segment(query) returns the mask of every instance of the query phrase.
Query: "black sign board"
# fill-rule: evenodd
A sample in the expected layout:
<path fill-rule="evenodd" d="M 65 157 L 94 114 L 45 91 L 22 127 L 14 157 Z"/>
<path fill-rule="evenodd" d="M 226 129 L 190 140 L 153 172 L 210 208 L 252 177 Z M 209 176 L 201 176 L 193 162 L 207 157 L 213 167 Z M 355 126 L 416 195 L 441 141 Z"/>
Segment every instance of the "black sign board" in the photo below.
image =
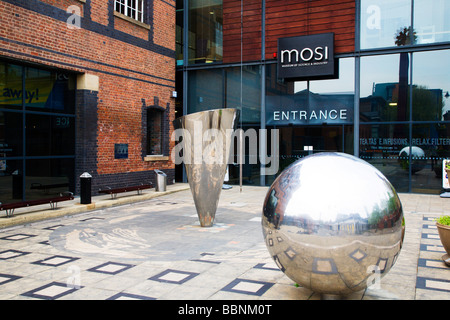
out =
<path fill-rule="evenodd" d="M 115 159 L 127 159 L 128 157 L 128 144 L 115 144 Z"/>
<path fill-rule="evenodd" d="M 334 33 L 321 34 L 283 38 L 278 39 L 278 50 L 277 54 L 278 60 L 278 77 L 284 79 L 300 80 L 325 79 L 338 78 L 338 63 L 335 63 L 334 54 Z"/>
<path fill-rule="evenodd" d="M 321 125 L 325 124 L 332 125 L 353 124 L 354 116 L 354 94 L 337 94 L 323 95 L 312 93 L 308 93 L 306 90 L 294 95 L 270 96 L 266 97 L 266 124 L 275 126 L 294 125 Z"/>

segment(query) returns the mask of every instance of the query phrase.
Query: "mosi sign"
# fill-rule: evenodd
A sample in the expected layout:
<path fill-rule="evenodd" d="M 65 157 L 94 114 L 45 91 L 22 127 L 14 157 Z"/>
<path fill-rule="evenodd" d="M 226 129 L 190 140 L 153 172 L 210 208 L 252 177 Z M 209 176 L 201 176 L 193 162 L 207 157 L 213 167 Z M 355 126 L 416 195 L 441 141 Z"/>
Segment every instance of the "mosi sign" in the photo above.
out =
<path fill-rule="evenodd" d="M 284 38 L 278 39 L 278 77 L 285 79 L 323 79 L 336 78 L 337 72 L 336 65 L 334 59 L 334 33 L 327 33 L 315 35 Z"/>

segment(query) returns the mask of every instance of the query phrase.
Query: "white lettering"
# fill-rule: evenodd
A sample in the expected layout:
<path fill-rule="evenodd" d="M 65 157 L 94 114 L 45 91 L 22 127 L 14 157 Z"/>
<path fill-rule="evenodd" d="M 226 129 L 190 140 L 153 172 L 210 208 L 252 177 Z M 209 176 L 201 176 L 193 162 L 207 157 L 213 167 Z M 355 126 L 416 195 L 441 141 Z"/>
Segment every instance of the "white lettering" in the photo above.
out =
<path fill-rule="evenodd" d="M 300 120 L 302 119 L 306 120 L 307 118 L 307 112 L 303 110 L 304 111 L 300 111 Z"/>
<path fill-rule="evenodd" d="M 280 112 L 279 111 L 275 111 L 273 114 L 273 117 L 274 121 L 278 121 L 280 120 L 279 116 Z"/>
<path fill-rule="evenodd" d="M 313 58 L 314 54 L 312 50 L 310 48 L 306 48 L 301 51 L 300 56 L 303 61 L 309 61 Z M 305 57 L 304 53 L 305 51 L 309 52 L 309 58 Z"/>
<path fill-rule="evenodd" d="M 231 314 L 232 315 L 237 315 L 235 314 L 244 315 L 261 314 L 265 314 L 269 315 L 270 313 L 270 307 L 273 305 L 223 305 L 222 310 L 222 314 L 225 315 Z"/>
<path fill-rule="evenodd" d="M 72 5 L 68 7 L 66 11 L 69 15 L 70 13 L 72 15 L 66 20 L 67 26 L 69 29 L 80 29 L 81 27 L 81 8 L 76 5 Z"/>
<path fill-rule="evenodd" d="M 342 109 L 338 110 L 334 109 L 329 110 L 325 109 L 318 110 L 313 110 L 309 113 L 305 110 L 280 111 L 273 111 L 273 121 L 292 121 L 299 120 L 297 121 L 306 120 L 313 120 L 311 119 L 320 120 L 329 120 L 327 119 L 335 120 L 339 119 L 340 120 L 348 120 L 348 109 Z"/>
<path fill-rule="evenodd" d="M 316 55 L 315 60 L 317 60 L 318 61 L 323 59 L 323 52 L 322 54 L 323 48 L 321 47 L 317 47 L 315 50 Z"/>
<path fill-rule="evenodd" d="M 314 50 L 310 48 L 306 48 L 302 49 L 300 53 L 297 49 L 287 50 L 281 50 L 281 64 L 285 63 L 285 58 L 287 54 L 287 62 L 290 65 L 283 65 L 286 67 L 298 66 L 302 66 L 303 64 L 296 65 L 299 63 L 299 58 L 304 62 L 308 62 L 314 59 L 315 61 L 328 60 L 329 49 L 328 46 L 322 47 L 318 46 Z M 309 63 L 304 65 L 310 65 Z"/>
<path fill-rule="evenodd" d="M 337 112 L 336 110 L 332 110 L 329 112 L 330 118 L 330 119 L 334 120 L 337 119 Z M 333 112 L 333 116 L 332 114 Z"/>
<path fill-rule="evenodd" d="M 289 60 L 288 61 L 290 64 L 292 60 L 292 53 L 295 53 L 295 61 L 298 62 L 299 54 L 298 50 L 292 49 L 294 50 L 282 50 L 281 53 L 281 63 L 284 63 L 284 57 L 285 53 L 288 53 Z"/>
<path fill-rule="evenodd" d="M 381 28 L 381 10 L 379 6 L 375 5 L 370 5 L 367 9 L 366 13 L 371 14 L 367 19 L 366 24 L 366 25 L 369 30 L 373 30 L 375 29 L 380 30 Z"/>

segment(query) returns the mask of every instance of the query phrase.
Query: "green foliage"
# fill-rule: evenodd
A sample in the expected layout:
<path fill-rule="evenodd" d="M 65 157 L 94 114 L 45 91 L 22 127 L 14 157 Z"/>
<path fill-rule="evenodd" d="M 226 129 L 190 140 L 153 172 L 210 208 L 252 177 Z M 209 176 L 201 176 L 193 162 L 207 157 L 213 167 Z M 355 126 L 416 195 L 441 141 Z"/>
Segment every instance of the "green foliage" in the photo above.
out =
<path fill-rule="evenodd" d="M 439 223 L 443 225 L 445 225 L 450 226 L 450 216 L 442 216 L 436 220 Z"/>
<path fill-rule="evenodd" d="M 450 161 L 447 161 L 446 164 L 445 168 L 446 170 L 450 170 Z"/>

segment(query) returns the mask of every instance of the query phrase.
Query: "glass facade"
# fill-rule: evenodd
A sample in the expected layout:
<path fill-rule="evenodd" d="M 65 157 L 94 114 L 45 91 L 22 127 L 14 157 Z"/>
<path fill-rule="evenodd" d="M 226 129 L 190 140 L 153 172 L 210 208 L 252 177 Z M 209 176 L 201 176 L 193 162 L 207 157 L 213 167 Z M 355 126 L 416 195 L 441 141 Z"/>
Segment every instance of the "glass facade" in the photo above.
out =
<path fill-rule="evenodd" d="M 376 1 L 370 0 L 361 0 L 361 49 L 367 49 L 391 47 L 395 46 L 414 45 L 430 44 L 446 42 L 450 41 L 450 22 L 446 18 L 450 10 L 450 3 L 445 0 L 380 0 Z"/>
<path fill-rule="evenodd" d="M 222 0 L 210 0 L 206 1 L 202 0 L 190 0 L 188 12 L 189 16 L 188 37 L 188 58 L 189 64 L 208 63 L 218 62 L 222 61 L 223 53 L 223 19 Z"/>
<path fill-rule="evenodd" d="M 241 129 L 278 129 L 279 173 L 292 162 L 311 153 L 327 151 L 345 152 L 360 157 L 378 168 L 400 192 L 439 193 L 442 188 L 442 160 L 450 158 L 450 22 L 446 17 L 450 15 L 450 2 L 445 0 L 362 0 L 356 1 L 358 10 L 355 45 L 355 51 L 335 56 L 339 64 L 339 78 L 331 80 L 286 81 L 278 78 L 276 60 L 267 60 L 262 50 L 260 61 L 243 61 L 227 64 L 218 56 L 208 58 L 207 52 L 228 52 L 219 41 L 227 30 L 220 29 L 218 20 L 207 19 L 204 9 L 213 6 L 225 17 L 237 17 L 239 9 L 233 6 L 232 13 L 218 8 L 223 7 L 220 1 L 176 1 L 180 18 L 176 21 L 180 30 L 186 25 L 189 30 L 181 39 L 178 53 L 189 52 L 177 69 L 184 84 L 183 100 L 179 100 L 184 113 L 224 107 L 237 107 L 242 110 Z M 278 174 L 264 175 L 264 164 L 258 159 L 257 163 L 245 164 L 242 173 L 244 184 L 269 185 Z M 260 140 L 258 135 L 258 146 L 270 155 L 271 137 Z M 241 39 L 236 33 L 236 42 L 229 42 L 236 51 L 243 43 L 242 35 L 246 31 L 241 29 Z M 231 168 L 231 183 L 236 182 L 239 173 L 236 168 Z M 198 46 L 208 35 L 207 46 Z M 188 7 L 188 12 L 182 14 L 184 5 Z M 261 22 L 266 19 L 262 10 Z M 262 43 L 266 40 L 261 33 Z M 185 37 L 189 43 L 182 42 Z"/>
<path fill-rule="evenodd" d="M 7 203 L 24 199 L 29 200 L 46 197 L 66 191 L 74 191 L 75 157 L 75 77 L 67 73 L 39 69 L 0 61 L 0 185 L 1 203 Z"/>

